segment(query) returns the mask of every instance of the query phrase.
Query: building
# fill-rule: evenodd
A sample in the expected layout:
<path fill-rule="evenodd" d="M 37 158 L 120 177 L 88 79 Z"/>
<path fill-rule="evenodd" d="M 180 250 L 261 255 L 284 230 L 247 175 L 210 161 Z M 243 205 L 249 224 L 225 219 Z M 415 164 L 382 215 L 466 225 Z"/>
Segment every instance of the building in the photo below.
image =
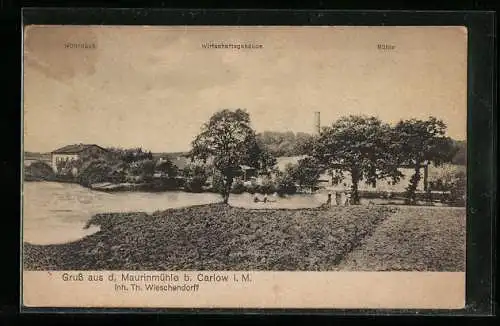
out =
<path fill-rule="evenodd" d="M 378 180 L 375 187 L 371 185 L 367 184 L 363 181 L 359 182 L 358 189 L 362 191 L 372 192 L 377 191 L 383 191 L 397 193 L 404 192 L 409 183 L 410 178 L 414 173 L 414 168 L 412 167 L 402 166 L 397 169 L 405 176 L 398 183 L 392 184 L 391 180 Z M 350 173 L 347 171 L 344 172 L 344 178 L 338 182 L 334 182 L 333 174 L 329 171 L 325 171 L 320 174 L 318 181 L 318 188 L 320 189 L 337 190 L 351 187 L 351 182 Z M 292 157 L 278 157 L 276 167 L 280 172 L 285 172 L 288 165 L 294 166 L 299 164 L 300 160 L 307 156 L 294 156 Z M 421 178 L 417 187 L 417 190 L 422 192 L 426 190 L 428 182 L 429 166 L 427 165 L 421 165 Z"/>
<path fill-rule="evenodd" d="M 360 182 L 358 186 L 360 191 L 369 191 L 404 192 L 409 183 L 411 177 L 415 171 L 413 167 L 405 166 L 403 165 L 397 168 L 403 175 L 399 183 L 394 184 L 389 180 L 379 180 L 375 187 L 367 184 L 363 181 Z M 324 188 L 334 190 L 338 188 L 342 189 L 346 187 L 351 187 L 351 180 L 349 172 L 344 172 L 344 178 L 336 183 L 333 180 L 332 172 L 326 171 L 320 175 L 318 183 L 319 188 Z M 417 187 L 417 191 L 426 191 L 428 186 L 429 164 L 425 163 L 420 166 L 421 178 Z M 287 157 L 277 158 L 278 163 L 277 166 L 280 171 L 284 171 L 288 164 L 296 165 L 304 156 L 297 156 L 293 157 Z M 314 114 L 314 132 L 316 136 L 321 136 L 321 115 L 319 111 L 315 111 Z"/>
<path fill-rule="evenodd" d="M 62 147 L 51 152 L 51 164 L 54 172 L 58 173 L 63 172 L 60 169 L 61 162 L 69 162 L 78 160 L 84 156 L 96 156 L 106 154 L 107 150 L 97 145 L 93 144 L 75 144 Z M 71 172 L 74 176 L 77 172 L 78 173 L 77 169 L 73 167 Z"/>

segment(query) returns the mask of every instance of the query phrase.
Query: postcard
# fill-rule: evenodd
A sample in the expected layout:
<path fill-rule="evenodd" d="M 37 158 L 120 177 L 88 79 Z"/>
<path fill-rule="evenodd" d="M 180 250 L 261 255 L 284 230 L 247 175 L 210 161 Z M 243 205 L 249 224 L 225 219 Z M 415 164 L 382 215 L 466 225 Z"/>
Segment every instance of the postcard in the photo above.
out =
<path fill-rule="evenodd" d="M 22 304 L 26 307 L 127 308 L 185 308 L 462 309 L 465 304 L 466 221 L 467 29 L 463 27 L 283 26 L 122 26 L 26 25 L 23 32 L 23 155 L 22 206 Z"/>

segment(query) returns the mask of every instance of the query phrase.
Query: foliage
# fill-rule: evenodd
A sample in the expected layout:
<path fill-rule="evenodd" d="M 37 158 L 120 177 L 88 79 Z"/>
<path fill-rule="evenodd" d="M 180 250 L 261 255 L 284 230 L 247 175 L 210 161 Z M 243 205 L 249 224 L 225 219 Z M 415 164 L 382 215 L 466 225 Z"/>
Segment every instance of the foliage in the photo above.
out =
<path fill-rule="evenodd" d="M 260 192 L 260 188 L 259 185 L 255 184 L 251 184 L 246 186 L 245 185 L 246 192 L 250 193 L 248 194 L 253 194 L 258 193 Z"/>
<path fill-rule="evenodd" d="M 432 179 L 429 183 L 429 189 L 433 191 L 449 191 L 449 196 L 445 201 L 452 205 L 459 206 L 465 206 L 466 200 L 466 189 L 467 191 L 466 173 L 465 168 L 458 168 L 456 166 L 445 164 L 441 168 L 436 175 L 434 175 Z"/>
<path fill-rule="evenodd" d="M 276 188 L 277 188 L 271 179 L 267 178 L 264 178 L 262 183 L 259 188 L 258 192 L 264 194 L 271 194 L 275 192 L 276 192 Z"/>
<path fill-rule="evenodd" d="M 241 180 L 236 180 L 233 184 L 232 186 L 231 193 L 236 194 L 240 194 L 246 191 L 246 188 L 244 184 Z"/>
<path fill-rule="evenodd" d="M 126 149 L 113 147 L 107 149 L 109 154 L 108 153 L 109 159 L 122 161 L 126 163 L 130 163 L 138 161 L 147 160 L 152 160 L 153 156 L 150 151 L 146 151 L 139 147 L 139 148 Z"/>
<path fill-rule="evenodd" d="M 206 167 L 194 164 L 190 164 L 183 169 L 183 175 L 185 178 L 185 182 L 184 187 L 186 191 L 193 192 L 203 192 L 203 187 L 206 183 L 208 178 L 208 173 Z"/>
<path fill-rule="evenodd" d="M 33 179 L 40 180 L 50 180 L 54 177 L 54 173 L 52 167 L 46 163 L 41 161 L 38 161 L 34 162 L 25 168 L 25 173 L 26 177 Z"/>
<path fill-rule="evenodd" d="M 212 177 L 212 190 L 216 192 L 217 193 L 222 193 L 224 190 L 224 178 L 222 174 L 218 171 L 214 171 Z"/>
<path fill-rule="evenodd" d="M 467 145 L 466 141 L 454 141 L 454 146 L 457 150 L 452 160 L 452 163 L 457 165 L 461 165 L 465 166 L 467 162 Z"/>
<path fill-rule="evenodd" d="M 95 183 L 105 182 L 109 182 L 111 178 L 110 176 L 113 171 L 112 167 L 104 160 L 95 160 L 93 161 L 85 162 L 81 168 L 78 178 L 79 183 L 86 186 L 89 186 Z"/>
<path fill-rule="evenodd" d="M 408 164 L 414 167 L 415 171 L 410 181 L 407 191 L 407 202 L 413 204 L 417 201 L 415 195 L 418 184 L 421 178 L 420 165 L 431 162 L 437 166 L 452 160 L 458 150 L 451 138 L 445 136 L 447 126 L 443 121 L 439 120 L 434 117 L 430 117 L 426 120 L 413 119 L 401 121 L 394 127 L 394 141 L 393 152 L 398 155 L 398 163 Z"/>
<path fill-rule="evenodd" d="M 309 152 L 309 146 L 312 142 L 313 136 L 305 133 L 281 132 L 265 131 L 258 134 L 257 137 L 259 144 L 268 151 L 272 155 L 276 157 L 283 156 L 292 156 L 303 155 Z"/>
<path fill-rule="evenodd" d="M 457 206 L 466 206 L 466 199 L 467 183 L 466 172 L 459 171 L 451 183 L 450 188 L 450 203 Z"/>
<path fill-rule="evenodd" d="M 145 271 L 167 270 L 171 271 L 197 270 L 330 271 L 350 253 L 362 239 L 369 236 L 392 213 L 387 207 L 354 207 L 331 210 L 303 209 L 291 210 L 269 209 L 265 211 L 243 209 L 221 204 L 212 204 L 173 209 L 151 214 L 141 213 L 106 213 L 93 216 L 86 226 L 98 226 L 101 231 L 93 235 L 74 242 L 49 246 L 24 244 L 23 262 L 26 270 L 110 270 Z M 176 259 L 165 259 L 170 256 Z"/>
<path fill-rule="evenodd" d="M 262 152 L 257 142 L 254 130 L 251 127 L 249 114 L 245 110 L 237 109 L 233 111 L 225 109 L 217 112 L 202 127 L 201 131 L 192 143 L 191 157 L 197 159 L 206 160 L 212 157 L 214 168 L 221 174 L 223 185 L 220 190 L 223 197 L 224 203 L 228 202 L 231 187 L 235 178 L 241 174 L 240 165 L 246 165 L 257 168 L 261 168 L 261 163 Z"/>
<path fill-rule="evenodd" d="M 319 138 L 314 145 L 312 155 L 315 160 L 326 170 L 334 171 L 338 178 L 342 178 L 345 169 L 350 172 L 352 183 L 351 195 L 354 204 L 359 204 L 358 183 L 363 180 L 369 184 L 375 185 L 377 180 L 390 177 L 396 182 L 402 175 L 397 169 L 396 159 L 391 148 L 393 134 L 389 125 L 374 117 L 350 115 L 339 119 L 329 127 L 324 128 Z"/>
<path fill-rule="evenodd" d="M 322 168 L 319 162 L 315 159 L 311 157 L 307 157 L 298 161 L 298 163 L 293 169 L 292 175 L 294 179 L 300 187 L 307 187 L 313 189 L 317 185 L 320 175 L 322 171 Z"/>
<path fill-rule="evenodd" d="M 136 161 L 131 164 L 130 163 L 129 171 L 134 175 L 139 176 L 144 180 L 151 180 L 153 176 L 155 169 L 155 161 L 150 159 L 144 159 L 142 160 Z"/>
<path fill-rule="evenodd" d="M 295 183 L 295 167 L 291 164 L 289 164 L 283 173 L 279 173 L 277 174 L 276 183 L 276 192 L 281 196 L 287 194 L 293 194 L 297 191 Z"/>
<path fill-rule="evenodd" d="M 266 175 L 270 175 L 274 169 L 277 162 L 276 158 L 269 152 L 267 150 L 260 147 L 256 144 L 255 143 L 253 153 L 256 153 L 256 163 L 253 163 L 259 166 L 258 170 L 261 174 Z"/>
<path fill-rule="evenodd" d="M 172 178 L 177 176 L 179 172 L 177 167 L 170 159 L 166 159 L 156 164 L 156 170 L 159 172 L 165 173 L 168 177 Z"/>

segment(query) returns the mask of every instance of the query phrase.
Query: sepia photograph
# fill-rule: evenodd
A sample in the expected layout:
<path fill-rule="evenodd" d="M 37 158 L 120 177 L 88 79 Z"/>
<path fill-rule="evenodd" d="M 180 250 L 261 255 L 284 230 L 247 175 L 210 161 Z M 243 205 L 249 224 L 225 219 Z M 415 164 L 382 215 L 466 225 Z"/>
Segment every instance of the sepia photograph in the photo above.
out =
<path fill-rule="evenodd" d="M 318 283 L 358 294 L 344 302 L 348 308 L 372 291 L 405 305 L 388 284 L 393 279 L 398 290 L 421 295 L 420 301 L 457 294 L 452 304 L 463 308 L 465 287 L 467 155 L 467 33 L 466 27 L 222 26 L 60 26 L 27 25 L 23 34 L 23 114 L 22 261 L 25 294 L 42 305 L 62 301 L 63 286 L 88 292 L 73 300 L 91 300 L 97 306 L 134 304 L 149 306 L 140 296 L 130 297 L 130 292 L 171 292 L 170 300 L 197 301 L 196 297 L 180 299 L 171 293 L 201 291 L 207 283 L 254 284 L 255 300 L 279 307 L 280 297 L 292 297 L 307 305 L 299 288 Z M 105 299 L 91 298 L 96 292 L 83 289 L 108 279 L 114 282 Z M 198 301 L 205 306 L 217 306 L 216 301 L 232 288 L 217 288 Z M 394 281 L 406 274 L 416 277 L 428 273 L 435 278 L 426 287 L 416 280 Z M 282 276 L 273 272 L 301 272 L 300 286 L 283 274 L 284 285 L 277 285 Z M 328 299 L 309 293 L 314 306 L 329 307 Z M 234 300 L 253 288 L 246 288 L 226 297 Z M 375 299 L 359 304 L 368 307 L 385 305 Z M 447 272 L 458 276 L 458 282 L 450 283 Z M 334 281 L 351 274 L 352 281 Z M 267 290 L 275 296 L 263 299 Z M 342 298 L 336 298 L 337 305 L 343 306 Z M 364 289 L 351 292 L 349 286 Z"/>

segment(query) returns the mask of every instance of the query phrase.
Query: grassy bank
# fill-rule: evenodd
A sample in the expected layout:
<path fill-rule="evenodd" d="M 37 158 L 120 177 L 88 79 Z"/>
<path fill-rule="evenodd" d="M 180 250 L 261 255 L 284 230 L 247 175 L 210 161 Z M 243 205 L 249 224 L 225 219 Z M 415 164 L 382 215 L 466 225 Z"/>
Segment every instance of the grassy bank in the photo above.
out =
<path fill-rule="evenodd" d="M 404 270 L 427 271 L 465 271 L 466 231 L 466 213 L 465 208 L 422 208 L 407 206 L 402 206 L 398 211 L 380 224 L 371 237 L 364 239 L 361 245 L 351 253 L 347 257 L 337 268 L 343 270 Z"/>
<path fill-rule="evenodd" d="M 339 207 L 326 211 L 315 209 L 287 210 L 251 210 L 231 207 L 219 204 L 214 204 L 178 209 L 172 209 L 150 215 L 144 213 L 96 215 L 89 221 L 89 225 L 99 225 L 102 231 L 75 242 L 66 244 L 44 246 L 24 244 L 24 268 L 30 270 L 196 270 L 330 270 L 336 265 L 382 222 L 394 213 L 394 209 L 387 207 Z"/>

